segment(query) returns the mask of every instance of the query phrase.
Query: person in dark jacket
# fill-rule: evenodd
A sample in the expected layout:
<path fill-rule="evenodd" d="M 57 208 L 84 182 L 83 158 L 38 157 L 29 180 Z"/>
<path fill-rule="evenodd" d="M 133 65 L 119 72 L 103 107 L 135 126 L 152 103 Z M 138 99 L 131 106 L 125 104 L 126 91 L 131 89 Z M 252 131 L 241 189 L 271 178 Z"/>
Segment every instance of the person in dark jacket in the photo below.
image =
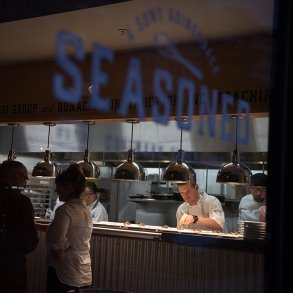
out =
<path fill-rule="evenodd" d="M 26 255 L 36 249 L 39 240 L 37 231 L 35 226 L 33 208 L 31 200 L 22 193 L 28 179 L 26 167 L 20 162 L 11 160 L 7 160 L 0 164 L 0 277 L 0 292 L 19 293 L 24 293 L 26 290 L 27 272 L 26 267 Z"/>

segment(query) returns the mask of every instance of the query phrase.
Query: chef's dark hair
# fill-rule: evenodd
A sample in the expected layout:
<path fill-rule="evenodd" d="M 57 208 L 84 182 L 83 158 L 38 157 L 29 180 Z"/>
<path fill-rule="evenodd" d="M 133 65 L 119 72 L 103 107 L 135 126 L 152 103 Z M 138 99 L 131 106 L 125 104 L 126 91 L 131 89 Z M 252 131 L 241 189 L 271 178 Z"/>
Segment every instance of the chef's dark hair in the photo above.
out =
<path fill-rule="evenodd" d="M 268 183 L 268 175 L 261 173 L 257 173 L 251 176 L 251 186 L 262 186 L 267 187 Z"/>
<path fill-rule="evenodd" d="M 74 193 L 76 198 L 80 196 L 80 194 L 84 191 L 86 183 L 86 179 L 81 169 L 78 165 L 71 165 L 68 169 L 64 171 L 55 178 L 55 184 L 58 185 L 68 186 L 72 186 Z"/>
<path fill-rule="evenodd" d="M 88 187 L 92 192 L 97 193 L 98 191 L 97 185 L 93 182 L 87 181 L 86 183 L 86 187 Z"/>

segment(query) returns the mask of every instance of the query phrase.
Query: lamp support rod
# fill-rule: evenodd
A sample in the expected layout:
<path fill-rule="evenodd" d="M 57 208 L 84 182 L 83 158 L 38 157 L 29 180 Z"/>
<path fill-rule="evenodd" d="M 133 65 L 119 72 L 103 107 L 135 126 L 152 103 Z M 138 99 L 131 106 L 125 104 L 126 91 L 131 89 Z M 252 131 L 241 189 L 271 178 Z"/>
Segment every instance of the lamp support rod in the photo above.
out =
<path fill-rule="evenodd" d="M 182 126 L 181 128 L 180 141 L 180 150 L 182 150 L 182 134 L 183 130 L 182 132 Z"/>
<path fill-rule="evenodd" d="M 87 133 L 87 143 L 86 148 L 88 151 L 89 139 L 89 130 L 90 124 L 88 124 Z"/>
<path fill-rule="evenodd" d="M 236 121 L 236 128 L 235 133 L 236 131 L 235 136 L 236 136 L 235 141 L 235 149 L 238 153 L 238 119 L 239 119 L 237 114 Z"/>
<path fill-rule="evenodd" d="M 50 134 L 50 131 L 51 125 L 48 125 L 49 128 L 48 133 L 47 147 L 48 150 L 49 148 Z"/>
<path fill-rule="evenodd" d="M 232 161 L 232 162 L 237 164 L 239 163 L 238 148 L 238 131 L 239 115 L 238 115 L 235 117 L 236 119 L 235 136 L 235 149 L 233 150 Z"/>
<path fill-rule="evenodd" d="M 132 123 L 131 134 L 131 148 L 130 148 L 132 151 L 133 143 L 133 126 L 134 122 L 132 120 L 131 125 Z"/>
<path fill-rule="evenodd" d="M 12 125 L 12 129 L 11 140 L 11 144 L 10 148 L 12 151 L 13 146 L 14 136 L 14 131 L 15 125 Z"/>

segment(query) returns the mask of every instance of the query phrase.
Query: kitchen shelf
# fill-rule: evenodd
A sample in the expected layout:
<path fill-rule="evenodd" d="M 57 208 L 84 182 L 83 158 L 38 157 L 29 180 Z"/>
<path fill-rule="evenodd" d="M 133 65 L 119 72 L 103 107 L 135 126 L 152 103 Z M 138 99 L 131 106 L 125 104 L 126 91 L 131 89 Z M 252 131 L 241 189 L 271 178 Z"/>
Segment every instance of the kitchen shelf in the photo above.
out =
<path fill-rule="evenodd" d="M 44 178 L 34 177 L 30 176 L 27 184 L 24 190 L 24 194 L 31 199 L 32 205 L 33 205 L 34 213 L 35 217 L 39 217 L 44 218 L 46 214 L 47 209 L 52 207 L 52 202 L 56 199 L 55 186 L 55 178 L 47 177 L 49 178 Z"/>

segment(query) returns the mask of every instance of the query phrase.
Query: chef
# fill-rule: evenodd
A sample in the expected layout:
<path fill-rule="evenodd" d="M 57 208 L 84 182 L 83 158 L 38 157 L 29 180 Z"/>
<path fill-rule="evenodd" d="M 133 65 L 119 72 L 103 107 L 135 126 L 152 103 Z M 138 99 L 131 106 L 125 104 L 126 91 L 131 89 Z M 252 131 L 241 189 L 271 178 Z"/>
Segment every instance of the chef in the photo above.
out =
<path fill-rule="evenodd" d="M 105 208 L 101 202 L 99 200 L 99 196 L 98 189 L 95 183 L 91 182 L 86 182 L 86 186 L 82 194 L 82 196 L 86 202 L 91 211 L 93 221 L 108 221 L 108 214 Z"/>
<path fill-rule="evenodd" d="M 241 200 L 239 204 L 239 218 L 238 222 L 240 223 L 243 221 L 257 221 L 257 222 L 262 220 L 263 208 L 266 204 L 267 185 L 268 181 L 268 175 L 261 173 L 257 173 L 251 176 L 251 193 L 244 196 Z M 261 209 L 261 214 L 259 213 Z"/>
<path fill-rule="evenodd" d="M 178 208 L 176 213 L 177 223 L 177 227 L 180 228 L 198 229 L 214 231 L 227 232 L 227 229 L 225 223 L 225 217 L 223 209 L 220 201 L 216 197 L 209 195 L 204 192 L 199 192 L 199 187 L 195 180 L 195 182 L 190 182 L 177 184 L 180 193 L 184 201 Z"/>
<path fill-rule="evenodd" d="M 86 182 L 86 186 L 81 196 L 85 200 L 88 207 L 90 208 L 93 222 L 94 221 L 108 221 L 108 214 L 105 208 L 101 202 L 99 200 L 99 196 L 98 189 L 95 183 L 91 182 Z M 64 203 L 63 201 L 60 201 L 59 197 L 58 197 L 52 212 L 50 214 L 50 219 L 53 219 L 55 215 L 55 212 L 58 207 Z"/>

